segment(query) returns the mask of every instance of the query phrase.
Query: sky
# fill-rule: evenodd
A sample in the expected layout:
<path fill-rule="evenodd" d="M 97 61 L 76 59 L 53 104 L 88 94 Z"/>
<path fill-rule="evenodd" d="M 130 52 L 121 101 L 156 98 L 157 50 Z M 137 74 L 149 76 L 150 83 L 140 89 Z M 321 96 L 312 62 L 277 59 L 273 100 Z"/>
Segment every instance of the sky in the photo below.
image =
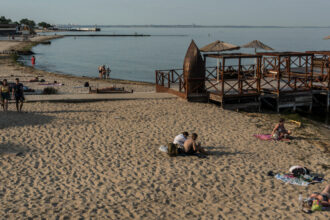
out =
<path fill-rule="evenodd" d="M 24 18 L 28 18 L 36 21 L 37 23 L 43 21 L 53 24 L 87 24 L 110 25 L 134 25 L 155 24 L 166 25 L 185 24 L 208 25 L 253 25 L 261 26 L 265 25 L 286 26 L 330 26 L 330 0 L 0 0 L 0 16 L 4 16 L 16 21 Z"/>

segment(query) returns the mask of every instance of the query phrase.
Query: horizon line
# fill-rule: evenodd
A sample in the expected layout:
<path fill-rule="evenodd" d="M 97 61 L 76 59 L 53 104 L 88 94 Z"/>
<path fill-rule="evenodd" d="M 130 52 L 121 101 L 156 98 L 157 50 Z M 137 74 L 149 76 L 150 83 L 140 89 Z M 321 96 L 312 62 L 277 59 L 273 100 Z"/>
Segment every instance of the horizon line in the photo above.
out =
<path fill-rule="evenodd" d="M 330 28 L 330 26 L 322 26 L 306 25 L 302 26 L 296 25 L 289 26 L 275 25 L 206 25 L 186 24 L 165 25 L 163 24 L 144 24 L 140 25 L 134 24 L 127 25 L 121 24 L 114 25 L 108 24 L 110 25 L 90 24 L 56 24 L 56 26 L 82 26 L 91 27 L 89 26 L 96 27 L 94 26 L 101 27 L 159 27 L 163 27 L 192 28 Z"/>

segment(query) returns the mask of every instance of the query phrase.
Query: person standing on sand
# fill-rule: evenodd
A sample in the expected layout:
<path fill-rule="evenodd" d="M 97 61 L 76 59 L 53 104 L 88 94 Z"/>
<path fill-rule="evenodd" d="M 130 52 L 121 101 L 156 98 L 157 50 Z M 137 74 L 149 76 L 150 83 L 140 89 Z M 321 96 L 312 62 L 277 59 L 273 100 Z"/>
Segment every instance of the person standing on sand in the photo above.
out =
<path fill-rule="evenodd" d="M 110 79 L 110 75 L 111 69 L 110 71 L 110 66 L 108 66 L 106 70 L 106 78 L 109 79 Z"/>
<path fill-rule="evenodd" d="M 8 102 L 10 98 L 10 91 L 9 91 L 10 89 L 8 83 L 6 79 L 4 79 L 2 84 L 0 88 L 1 102 L 3 108 L 3 112 L 4 111 L 6 112 L 8 109 Z"/>
<path fill-rule="evenodd" d="M 106 77 L 106 68 L 104 64 L 102 67 L 102 79 L 105 79 Z"/>
<path fill-rule="evenodd" d="M 16 83 L 12 89 L 12 96 L 15 97 L 16 103 L 16 107 L 18 112 L 21 112 L 22 110 L 24 99 L 25 101 L 24 94 L 24 89 L 23 84 L 19 82 L 19 78 L 16 78 Z"/>
<path fill-rule="evenodd" d="M 32 66 L 34 66 L 36 61 L 36 60 L 35 56 L 32 56 L 31 61 Z"/>
<path fill-rule="evenodd" d="M 184 143 L 184 152 L 188 154 L 192 154 L 197 153 L 207 154 L 207 153 L 201 146 L 201 144 L 196 142 L 198 135 L 195 133 L 193 133 L 191 137 L 192 138 L 187 139 Z"/>

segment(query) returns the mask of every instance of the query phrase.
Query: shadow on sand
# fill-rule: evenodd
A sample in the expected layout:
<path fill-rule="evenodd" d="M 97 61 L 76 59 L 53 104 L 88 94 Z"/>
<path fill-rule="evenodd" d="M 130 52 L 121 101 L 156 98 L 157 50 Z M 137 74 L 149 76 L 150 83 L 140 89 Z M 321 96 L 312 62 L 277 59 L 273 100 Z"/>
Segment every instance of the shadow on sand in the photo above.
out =
<path fill-rule="evenodd" d="M 7 143 L 0 143 L 0 155 L 11 154 L 18 156 L 23 156 L 28 152 L 32 150 L 28 148 L 23 146 L 17 145 L 9 142 Z"/>
<path fill-rule="evenodd" d="M 0 112 L 0 129 L 3 129 L 13 127 L 29 126 L 34 125 L 39 125 L 46 124 L 52 121 L 55 118 L 52 116 L 47 116 L 42 114 L 34 113 L 28 113 L 8 112 Z"/>

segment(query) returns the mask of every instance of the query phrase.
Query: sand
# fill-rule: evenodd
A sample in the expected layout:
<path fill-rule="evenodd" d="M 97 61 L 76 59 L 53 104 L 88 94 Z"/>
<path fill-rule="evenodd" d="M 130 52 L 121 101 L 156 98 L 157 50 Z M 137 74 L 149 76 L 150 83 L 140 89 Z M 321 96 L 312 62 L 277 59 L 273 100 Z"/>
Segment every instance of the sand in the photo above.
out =
<path fill-rule="evenodd" d="M 305 198 L 311 192 L 322 190 L 328 182 L 304 187 L 284 184 L 272 177 L 267 176 L 268 171 L 286 172 L 291 165 L 299 164 L 325 176 L 326 180 L 330 179 L 329 142 L 329 131 L 308 123 L 299 128 L 294 123 L 288 123 L 287 127 L 293 130 L 296 139 L 290 142 L 259 141 L 254 138 L 252 134 L 269 132 L 280 116 L 275 114 L 245 113 L 223 110 L 216 105 L 205 103 L 189 103 L 178 98 L 159 100 L 130 100 L 89 103 L 28 103 L 24 105 L 24 113 L 16 113 L 12 104 L 8 113 L 0 112 L 0 215 L 4 219 L 25 219 L 29 218 L 62 219 L 188 219 L 330 219 L 330 212 L 319 212 L 307 215 L 298 210 L 298 197 L 301 192 Z M 188 157 L 170 157 L 158 150 L 159 146 L 171 142 L 175 135 L 185 130 L 191 133 L 197 132 L 202 145 L 212 154 L 206 158 Z M 28 78 L 39 71 L 24 71 L 24 67 L 13 66 L 3 59 L 0 70 L 1 79 L 6 74 Z M 77 79 L 61 77 L 49 74 L 44 76 L 48 80 L 55 79 L 65 84 L 61 93 L 80 93 L 71 87 L 78 85 Z M 153 91 L 152 87 L 141 85 L 126 85 L 133 86 L 137 89 Z"/>

